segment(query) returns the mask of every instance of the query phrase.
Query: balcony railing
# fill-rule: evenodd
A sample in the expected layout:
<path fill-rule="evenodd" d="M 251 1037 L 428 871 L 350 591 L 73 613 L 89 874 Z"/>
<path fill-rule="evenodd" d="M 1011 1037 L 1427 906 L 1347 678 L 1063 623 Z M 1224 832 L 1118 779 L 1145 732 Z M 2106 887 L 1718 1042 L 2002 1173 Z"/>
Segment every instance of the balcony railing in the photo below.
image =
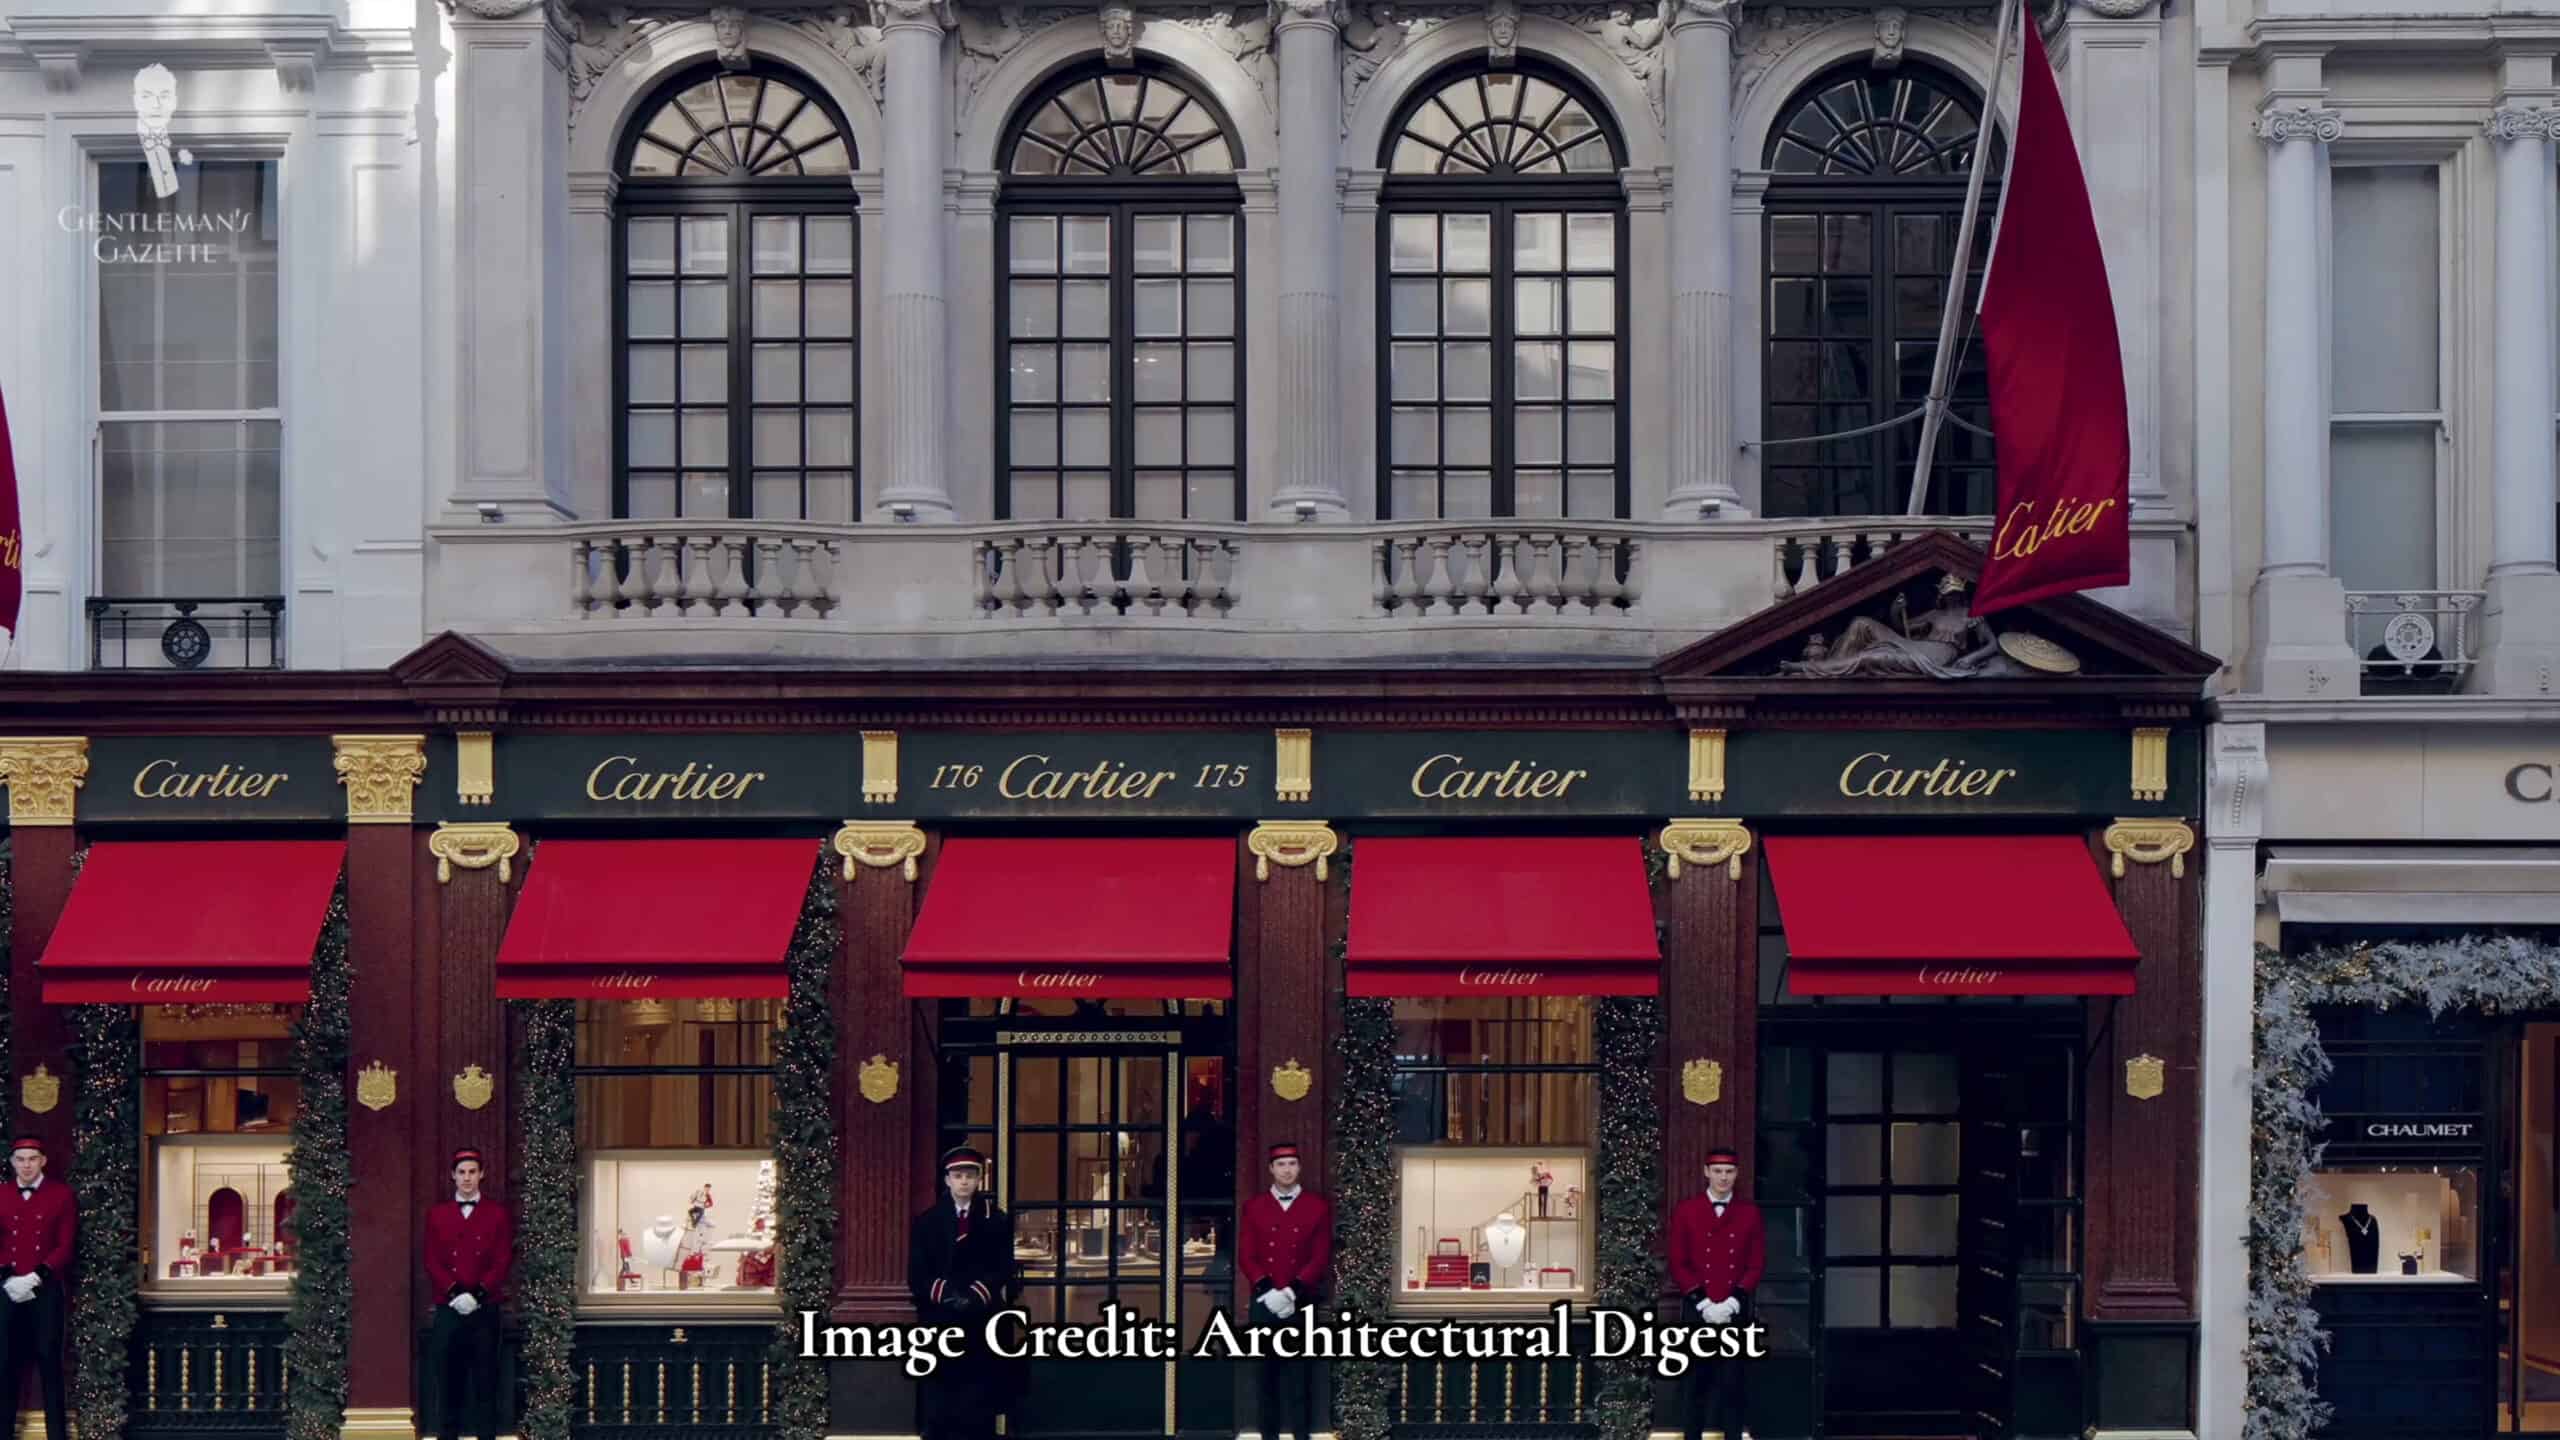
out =
<path fill-rule="evenodd" d="M 286 1316 L 280 1311 L 143 1311 L 128 1378 L 129 1411 L 124 1433 L 132 1440 L 175 1440 L 187 1436 L 219 1435 L 241 1440 L 281 1440 L 285 1430 L 285 1397 L 290 1376 L 284 1355 Z"/>
<path fill-rule="evenodd" d="M 2477 658 L 2478 628 L 2473 620 L 2486 598 L 2482 591 L 2415 590 L 2411 591 L 2351 591 L 2346 594 L 2348 642 L 2359 658 L 2364 694 L 2447 693 L 2458 689 Z"/>
<path fill-rule="evenodd" d="M 1428 529 L 1379 537 L 1372 544 L 1372 599 L 1378 613 L 1399 618 L 1445 618 L 1470 615 L 1560 615 L 1620 618 L 1636 612 L 1642 589 L 1644 544 L 1629 531 L 1575 528 L 1535 530 L 1488 526 Z"/>
<path fill-rule="evenodd" d="M 96 597 L 87 602 L 93 669 L 283 668 L 285 652 L 282 642 L 283 595 L 238 597 Z"/>
<path fill-rule="evenodd" d="M 576 614 L 599 618 L 822 618 L 839 604 L 836 570 L 842 556 L 840 540 L 824 526 L 779 524 L 692 524 L 665 522 L 571 527 L 571 605 Z"/>
<path fill-rule="evenodd" d="M 1144 526 L 1132 523 L 1094 525 L 1060 522 L 1017 527 L 974 540 L 971 551 L 975 614 L 996 619 L 1110 616 L 1132 618 L 1223 619 L 1237 606 L 1236 574 L 1243 547 L 1233 527 Z"/>
<path fill-rule="evenodd" d="M 1773 599 L 1783 600 L 1882 556 L 1901 543 L 1927 533 L 1944 531 L 1984 545 L 1991 534 L 1988 520 L 1975 517 L 1940 519 L 1913 517 L 1882 520 L 1872 517 L 1847 517 L 1830 520 L 1789 521 L 1773 541 Z"/>

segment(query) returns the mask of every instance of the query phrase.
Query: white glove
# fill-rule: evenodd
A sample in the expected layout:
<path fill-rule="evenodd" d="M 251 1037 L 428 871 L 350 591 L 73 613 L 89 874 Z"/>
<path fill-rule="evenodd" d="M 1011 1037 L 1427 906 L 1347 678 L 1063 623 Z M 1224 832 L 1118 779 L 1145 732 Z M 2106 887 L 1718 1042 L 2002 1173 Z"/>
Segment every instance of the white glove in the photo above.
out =
<path fill-rule="evenodd" d="M 1285 1320 L 1293 1314 L 1296 1307 L 1295 1301 L 1286 1289 L 1276 1287 L 1259 1296 L 1259 1302 L 1277 1318 Z"/>
<path fill-rule="evenodd" d="M 1696 1312 L 1702 1321 L 1708 1323 L 1716 1323 L 1716 1311 L 1718 1302 L 1702 1298 L 1695 1302 Z"/>
<path fill-rule="evenodd" d="M 13 1276 L 5 1282 L 0 1282 L 0 1290 L 5 1290 L 10 1300 L 16 1303 L 24 1303 L 32 1298 L 38 1278 L 32 1274 Z"/>
<path fill-rule="evenodd" d="M 1716 1304 L 1714 1320 L 1717 1324 L 1729 1323 L 1738 1315 L 1740 1307 L 1739 1299 L 1730 1297 Z"/>
<path fill-rule="evenodd" d="M 475 1313 L 480 1306 L 478 1301 L 467 1292 L 455 1295 L 448 1304 L 456 1313 L 466 1317 Z"/>

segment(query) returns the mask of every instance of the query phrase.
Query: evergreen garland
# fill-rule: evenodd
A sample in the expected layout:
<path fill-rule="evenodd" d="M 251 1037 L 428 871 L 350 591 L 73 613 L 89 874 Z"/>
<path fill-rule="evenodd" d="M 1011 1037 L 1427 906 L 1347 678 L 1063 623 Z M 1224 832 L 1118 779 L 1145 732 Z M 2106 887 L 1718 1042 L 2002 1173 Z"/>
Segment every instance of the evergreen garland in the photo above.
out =
<path fill-rule="evenodd" d="M 2434 1017 L 2459 1008 L 2495 1015 L 2560 1005 L 2560 948 L 2523 938 L 2467 936 L 2441 942 L 2360 944 L 2290 956 L 2262 946 L 2256 953 L 2256 1065 L 2253 1073 L 2248 1369 L 2244 1440 L 2308 1440 L 2326 1424 L 2332 1408 L 2318 1399 L 2312 1375 L 2328 1337 L 2319 1329 L 2312 1282 L 2304 1262 L 2302 1187 L 2321 1158 L 2324 1118 L 2312 1093 L 2331 1071 L 2313 1014 L 2318 1006 L 2359 1006 L 2387 1009 L 2423 1004 Z"/>
<path fill-rule="evenodd" d="M 577 1007 L 573 1000 L 509 1001 L 522 1025 L 514 1088 L 522 1126 L 523 1153 L 517 1165 L 518 1233 L 515 1285 L 522 1328 L 520 1362 L 526 1405 L 519 1432 L 527 1440 L 569 1440 L 575 1383 L 573 1310 L 578 1234 L 574 1061 Z"/>
<path fill-rule="evenodd" d="M 790 989 L 774 1047 L 775 1081 L 771 1129 L 776 1167 L 776 1237 L 779 1264 L 778 1285 L 783 1314 L 774 1338 L 777 1419 L 782 1440 L 821 1440 L 828 1430 L 827 1366 L 809 1363 L 798 1355 L 800 1312 L 827 1312 L 833 1291 L 837 1145 L 830 1083 L 837 1045 L 828 992 L 841 937 L 836 870 L 823 850 L 813 872 L 786 962 Z"/>
<path fill-rule="evenodd" d="M 67 1399 L 77 1414 L 82 1440 L 121 1440 L 128 1423 L 127 1367 L 138 1315 L 141 1160 L 140 1045 L 137 1007 L 99 1004 L 71 1006 L 75 1074 L 73 1186 L 79 1213 L 75 1262 L 81 1282 L 73 1288 L 67 1342 L 72 1360 Z"/>
<path fill-rule="evenodd" d="M 1601 1071 L 1598 1089 L 1597 1145 L 1591 1185 L 1597 1212 L 1595 1303 L 1637 1314 L 1654 1306 L 1662 1292 L 1664 1272 L 1655 1244 L 1662 1173 L 1663 1118 L 1656 1100 L 1655 1060 L 1663 1029 L 1661 1004 L 1654 996 L 1601 998 L 1594 1023 Z M 1644 1440 L 1653 1426 L 1652 1367 L 1638 1355 L 1598 1363 L 1602 1378 L 1594 1414 L 1602 1440 Z"/>
<path fill-rule="evenodd" d="M 1339 1304 L 1349 1314 L 1380 1321 L 1387 1317 L 1394 1287 L 1396 1178 L 1392 1147 L 1396 1126 L 1393 1090 L 1395 1031 L 1392 999 L 1348 998 L 1343 1002 L 1340 1081 L 1336 1088 L 1332 1133 L 1338 1245 L 1334 1258 Z M 1393 1420 L 1394 1362 L 1344 1360 L 1332 1366 L 1339 1440 L 1386 1440 Z"/>
<path fill-rule="evenodd" d="M 10 972 L 13 953 L 13 852 L 9 837 L 0 833 L 0 1077 L 16 1077 L 11 1037 L 10 988 Z"/>
<path fill-rule="evenodd" d="M 287 1164 L 295 1200 L 298 1265 L 292 1283 L 284 1355 L 290 1377 L 286 1415 L 286 1440 L 337 1440 L 342 1430 L 350 1383 L 344 1355 L 352 1317 L 351 1240 L 351 1160 L 348 1149 L 347 1081 L 350 984 L 346 898 L 343 881 L 332 897 L 312 961 L 310 999 L 291 1031 L 300 1095 Z"/>

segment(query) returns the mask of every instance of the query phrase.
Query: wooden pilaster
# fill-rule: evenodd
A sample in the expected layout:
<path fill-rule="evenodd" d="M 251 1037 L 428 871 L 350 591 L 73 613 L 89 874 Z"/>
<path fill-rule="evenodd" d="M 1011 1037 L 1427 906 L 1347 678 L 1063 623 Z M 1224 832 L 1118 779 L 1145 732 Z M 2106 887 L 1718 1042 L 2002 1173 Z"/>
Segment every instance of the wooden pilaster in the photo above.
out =
<path fill-rule="evenodd" d="M 1326 903 L 1335 875 L 1330 859 L 1337 843 L 1329 828 L 1314 822 L 1267 822 L 1250 833 L 1239 853 L 1239 939 L 1235 980 L 1238 1058 L 1237 1191 L 1240 1198 L 1267 1183 L 1266 1147 L 1285 1140 L 1300 1146 L 1304 1183 L 1328 1187 L 1330 1072 Z M 1284 1066 L 1292 1089 L 1302 1070 L 1307 1089 L 1296 1099 L 1276 1090 L 1274 1076 Z"/>
<path fill-rule="evenodd" d="M 1733 822 L 1676 822 L 1664 832 L 1664 845 L 1679 861 L 1679 874 L 1665 878 L 1666 932 L 1661 986 L 1665 1011 L 1665 1064 L 1670 1070 L 1666 1122 L 1666 1205 L 1700 1188 L 1705 1154 L 1713 1147 L 1730 1145 L 1750 1160 L 1755 1136 L 1756 1078 L 1758 853 L 1749 846 L 1749 833 Z M 1701 1062 L 1719 1068 L 1716 1099 L 1705 1103 L 1688 1099 L 1683 1086 L 1688 1066 Z M 1748 1192 L 1755 1184 L 1754 1166 L 1746 1162 L 1742 1186 Z"/>
<path fill-rule="evenodd" d="M 435 964 L 418 967 L 427 1002 L 421 1009 L 434 1020 L 434 1074 L 422 1075 L 420 1097 L 436 1117 L 424 1140 L 427 1157 L 421 1192 L 431 1200 L 443 1187 L 445 1158 L 461 1146 L 477 1147 L 491 1157 L 492 1188 L 504 1197 L 515 1195 L 507 1129 L 513 1072 L 504 1003 L 495 996 L 495 963 L 515 894 L 527 871 L 520 837 L 504 824 L 447 824 L 425 837 L 433 876 L 432 903 L 422 907 L 422 930 L 434 938 Z M 465 1104 L 454 1082 L 466 1074 L 474 1082 L 487 1079 L 486 1097 L 476 1106 Z"/>
<path fill-rule="evenodd" d="M 918 1154 L 931 1144 L 935 1121 L 934 1049 L 918 1043 L 910 1005 L 903 995 L 900 959 L 914 920 L 930 845 L 916 827 L 898 821 L 846 824 L 832 848 L 852 874 L 838 893 L 843 940 L 832 997 L 838 1049 L 830 1087 L 839 1124 L 836 1321 L 855 1323 L 902 1323 L 914 1319 L 906 1275 L 907 1218 L 920 1207 Z M 863 1090 L 864 1069 L 871 1069 L 875 1090 L 895 1085 L 886 1097 L 874 1099 Z"/>
<path fill-rule="evenodd" d="M 2197 1151 L 2200 1119 L 2198 1038 L 2201 1032 L 2200 906 L 2201 855 L 2190 855 L 2195 835 L 2182 821 L 2119 822 L 2097 848 L 2098 863 L 2123 872 L 2113 880 L 2117 904 L 2140 953 L 2134 995 L 2089 1003 L 2091 1053 L 2087 1066 L 2086 1258 L 2087 1314 L 2092 1322 L 2189 1320 L 2196 1315 Z M 2148 1060 L 2160 1061 L 2160 1091 L 2150 1099 L 2129 1092 L 2148 1071 Z M 2129 1078 L 2128 1062 L 2145 1061 Z"/>

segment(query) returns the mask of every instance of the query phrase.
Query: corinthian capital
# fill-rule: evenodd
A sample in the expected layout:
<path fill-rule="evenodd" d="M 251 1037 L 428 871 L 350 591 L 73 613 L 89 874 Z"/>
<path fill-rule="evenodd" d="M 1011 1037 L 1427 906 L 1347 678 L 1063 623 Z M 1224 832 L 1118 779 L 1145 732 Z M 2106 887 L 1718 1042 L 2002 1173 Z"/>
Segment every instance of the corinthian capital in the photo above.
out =
<path fill-rule="evenodd" d="M 1338 30 L 1349 24 L 1349 9 L 1343 0 L 1270 0 L 1269 17 L 1274 32 L 1302 25 L 1319 25 Z"/>
<path fill-rule="evenodd" d="M 2484 128 L 2488 137 L 2495 141 L 2510 142 L 2526 140 L 2547 141 L 2560 139 L 2560 109 L 2531 109 L 2509 106 L 2493 111 Z"/>
<path fill-rule="evenodd" d="M 2321 108 L 2290 107 L 2266 110 L 2255 121 L 2256 133 L 2261 140 L 2271 144 L 2281 144 L 2289 141 L 2310 140 L 2324 143 L 2333 142 L 2343 137 L 2345 126 L 2341 112 Z"/>
<path fill-rule="evenodd" d="M 884 31 L 905 28 L 929 28 L 939 32 L 953 27 L 954 19 L 949 0 L 869 0 L 874 23 Z"/>
<path fill-rule="evenodd" d="M 1672 0 L 1670 20 L 1672 28 L 1676 29 L 1685 24 L 1702 22 L 1732 24 L 1740 0 Z"/>
<path fill-rule="evenodd" d="M 495 20 L 513 19 L 543 5 L 546 0 L 442 0 L 448 12 L 464 17 Z"/>

